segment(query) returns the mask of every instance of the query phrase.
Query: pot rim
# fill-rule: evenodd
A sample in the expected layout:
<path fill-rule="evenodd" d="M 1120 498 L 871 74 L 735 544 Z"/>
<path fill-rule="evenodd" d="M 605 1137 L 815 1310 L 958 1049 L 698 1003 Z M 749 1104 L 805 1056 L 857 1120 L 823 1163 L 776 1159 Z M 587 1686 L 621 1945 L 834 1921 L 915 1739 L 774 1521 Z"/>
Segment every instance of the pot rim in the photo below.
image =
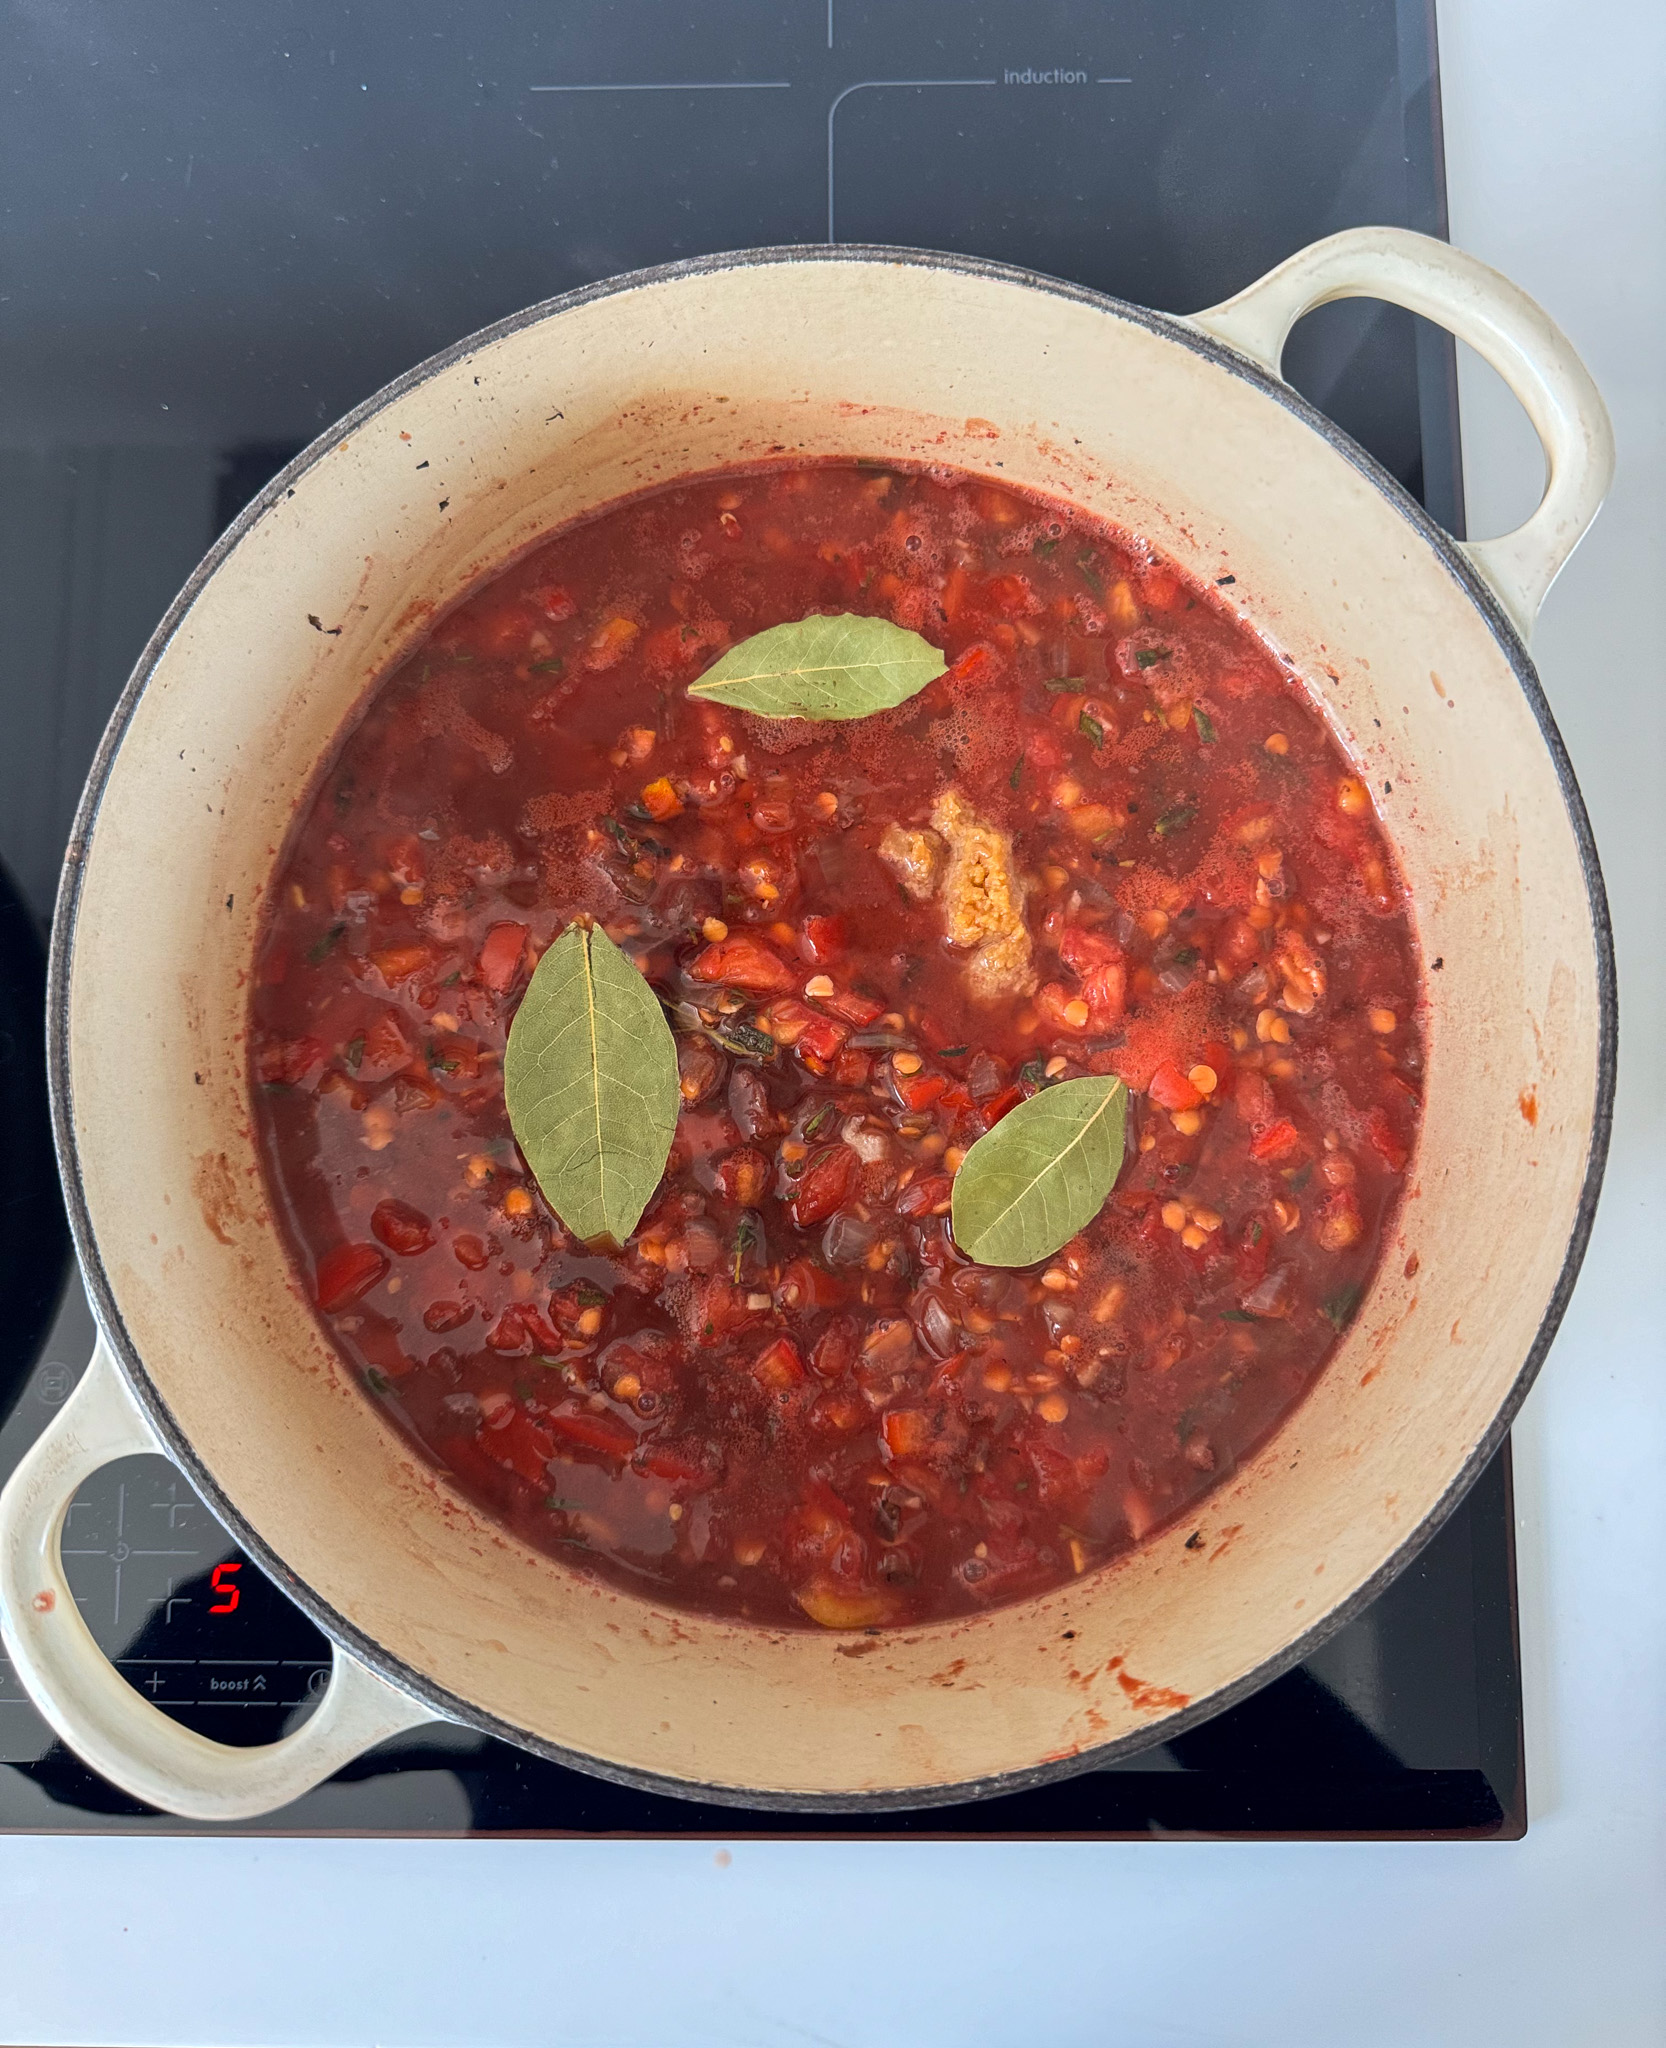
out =
<path fill-rule="evenodd" d="M 1183 319 L 1019 266 L 959 254 L 871 244 L 812 244 L 723 252 L 618 274 L 533 305 L 465 336 L 388 383 L 326 429 L 265 486 L 210 547 L 149 639 L 109 718 L 80 799 L 66 852 L 51 933 L 47 997 L 48 1078 L 54 1141 L 78 1265 L 98 1322 L 141 1408 L 170 1456 L 241 1547 L 331 1641 L 443 1717 L 552 1761 L 633 1789 L 709 1804 L 792 1814 L 886 1812 L 952 1805 L 1018 1793 L 1118 1762 L 1222 1713 L 1303 1661 L 1376 1599 L 1439 1530 L 1496 1452 L 1535 1380 L 1566 1311 L 1591 1235 L 1609 1147 L 1616 1076 L 1618 1001 L 1612 926 L 1595 838 L 1570 759 L 1525 644 L 1490 587 L 1460 547 L 1370 454 L 1287 383 Z M 368 1636 L 293 1574 L 224 1493 L 155 1387 L 128 1332 L 93 1229 L 78 1158 L 69 1067 L 70 974 L 87 847 L 126 731 L 170 640 L 192 604 L 242 539 L 341 440 L 413 390 L 484 346 L 587 304 L 641 288 L 766 264 L 859 263 L 939 269 L 1040 291 L 1138 325 L 1251 383 L 1318 434 L 1387 500 L 1476 606 L 1523 692 L 1551 759 L 1579 853 L 1594 942 L 1598 1004 L 1596 1096 L 1580 1197 L 1557 1280 L 1526 1356 L 1495 1418 L 1437 1503 L 1354 1594 L 1236 1681 L 1145 1728 L 1064 1758 L 953 1784 L 852 1793 L 759 1790 L 696 1781 L 610 1763 L 535 1736 L 442 1687 Z"/>

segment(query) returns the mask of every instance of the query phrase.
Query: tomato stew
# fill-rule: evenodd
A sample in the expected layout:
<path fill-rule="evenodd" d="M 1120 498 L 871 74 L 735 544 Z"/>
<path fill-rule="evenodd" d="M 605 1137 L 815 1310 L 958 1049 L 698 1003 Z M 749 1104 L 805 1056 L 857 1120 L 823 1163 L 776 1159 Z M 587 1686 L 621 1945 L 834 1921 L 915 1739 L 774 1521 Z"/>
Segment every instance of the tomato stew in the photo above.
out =
<path fill-rule="evenodd" d="M 716 474 L 619 504 L 551 538 L 459 608 L 366 701 L 300 816 L 276 872 L 252 1001 L 252 1058 L 265 1162 L 302 1282 L 350 1367 L 466 1492 L 537 1547 L 658 1600 L 762 1623 L 866 1627 L 934 1620 L 1055 1588 L 1188 1511 L 1290 1412 L 1339 1340 L 1391 1229 L 1418 1123 L 1422 1045 L 1413 926 L 1370 796 L 1295 680 L 1214 594 L 1074 508 L 953 472 L 832 463 Z M 511 1139 L 500 1076 L 507 1029 L 538 953 L 576 916 L 600 921 L 663 996 L 678 1033 L 683 1113 L 663 1183 L 623 1249 L 577 1244 L 548 1208 Z M 949 1225 L 951 1182 L 966 1149 L 1023 1098 L 1065 1076 L 1113 1071 L 1131 1087 L 1129 1160 L 1100 1217 L 1040 1270 L 981 1269 L 956 1253 Z M 951 670 L 901 709 L 849 724 L 771 723 L 689 699 L 685 689 L 732 642 L 816 610 L 882 613 L 943 647 Z"/>

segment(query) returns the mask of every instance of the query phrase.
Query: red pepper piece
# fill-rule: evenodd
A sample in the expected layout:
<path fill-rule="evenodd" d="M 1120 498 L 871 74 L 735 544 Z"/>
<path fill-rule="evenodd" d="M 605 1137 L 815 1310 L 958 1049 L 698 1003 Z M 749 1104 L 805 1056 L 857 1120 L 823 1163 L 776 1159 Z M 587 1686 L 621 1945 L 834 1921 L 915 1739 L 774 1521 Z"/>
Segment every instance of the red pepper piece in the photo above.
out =
<path fill-rule="evenodd" d="M 823 1148 L 809 1157 L 795 1189 L 791 1204 L 792 1221 L 800 1229 L 825 1220 L 836 1212 L 853 1192 L 860 1163 L 854 1149 L 840 1142 Z"/>
<path fill-rule="evenodd" d="M 1026 1091 L 1020 1086 L 1015 1085 L 1004 1089 L 981 1105 L 981 1112 L 987 1125 L 992 1128 L 999 1120 L 1026 1098 Z"/>
<path fill-rule="evenodd" d="M 885 1414 L 882 1425 L 882 1433 L 886 1449 L 892 1457 L 907 1458 L 922 1456 L 930 1449 L 933 1436 L 931 1419 L 927 1411 L 915 1409 L 892 1409 Z"/>
<path fill-rule="evenodd" d="M 847 1027 L 827 1017 L 815 1017 L 801 1031 L 796 1042 L 796 1049 L 799 1053 L 823 1062 L 832 1061 L 841 1049 L 849 1034 Z"/>
<path fill-rule="evenodd" d="M 802 929 L 802 950 L 808 959 L 818 966 L 826 966 L 840 958 L 846 949 L 846 930 L 842 916 L 813 915 L 805 918 Z"/>
<path fill-rule="evenodd" d="M 1205 1098 L 1174 1061 L 1164 1061 L 1153 1073 L 1149 1089 L 1150 1097 L 1166 1110 L 1183 1111 L 1196 1108 Z"/>
<path fill-rule="evenodd" d="M 789 1391 L 803 1383 L 805 1376 L 804 1364 L 797 1348 L 788 1338 L 782 1337 L 771 1342 L 753 1361 L 751 1369 L 755 1377 L 765 1386 L 778 1391 Z"/>
<path fill-rule="evenodd" d="M 1253 1157 L 1262 1162 L 1276 1161 L 1300 1149 L 1302 1141 L 1298 1129 L 1287 1119 L 1279 1119 L 1252 1136 L 1250 1149 Z"/>
<path fill-rule="evenodd" d="M 390 1198 L 379 1202 L 371 1215 L 371 1229 L 374 1236 L 390 1249 L 403 1256 L 413 1256 L 428 1249 L 434 1243 L 431 1221 L 423 1212 L 404 1202 Z"/>
<path fill-rule="evenodd" d="M 896 1076 L 894 1083 L 899 1100 L 909 1111 L 920 1111 L 931 1107 L 945 1097 L 950 1085 L 947 1077 L 941 1074 L 923 1072 L 913 1076 Z"/>
<path fill-rule="evenodd" d="M 517 1409 L 508 1422 L 482 1437 L 483 1446 L 494 1460 L 533 1486 L 545 1484 L 548 1463 L 555 1453 L 556 1443 L 550 1432 Z"/>
<path fill-rule="evenodd" d="M 1385 1109 L 1378 1107 L 1371 1111 L 1366 1124 L 1366 1134 L 1369 1141 L 1390 1169 L 1397 1173 L 1403 1170 L 1410 1157 L 1409 1148 L 1398 1135 Z"/>
<path fill-rule="evenodd" d="M 608 1457 L 621 1460 L 630 1458 L 637 1446 L 636 1434 L 621 1420 L 609 1413 L 586 1410 L 564 1410 L 555 1411 L 548 1419 L 548 1428 L 567 1444 Z"/>
<path fill-rule="evenodd" d="M 348 1243 L 334 1248 L 319 1261 L 315 1277 L 315 1297 L 319 1309 L 325 1313 L 336 1313 L 358 1300 L 384 1277 L 391 1266 L 387 1254 L 374 1245 L 363 1243 Z"/>
<path fill-rule="evenodd" d="M 488 931 L 481 947 L 478 963 L 479 978 L 484 986 L 493 993 L 502 994 L 510 989 L 516 979 L 524 953 L 530 929 L 523 923 L 505 922 L 493 925 Z"/>
<path fill-rule="evenodd" d="M 865 1029 L 884 1013 L 884 1003 L 853 991 L 835 990 L 833 995 L 818 999 L 822 1007 L 845 1022 L 858 1029 Z"/>

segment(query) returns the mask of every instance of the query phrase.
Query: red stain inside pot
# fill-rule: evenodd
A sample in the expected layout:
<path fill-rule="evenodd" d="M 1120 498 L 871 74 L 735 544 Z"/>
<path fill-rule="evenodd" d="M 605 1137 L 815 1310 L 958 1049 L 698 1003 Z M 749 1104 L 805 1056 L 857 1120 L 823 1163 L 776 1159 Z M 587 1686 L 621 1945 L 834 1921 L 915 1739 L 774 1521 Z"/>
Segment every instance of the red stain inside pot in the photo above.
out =
<path fill-rule="evenodd" d="M 444 620 L 342 734 L 285 848 L 272 888 L 252 1003 L 254 1086 L 270 1187 L 300 1274 L 342 1356 L 409 1433 L 485 1508 L 562 1561 L 686 1608 L 763 1622 L 870 1628 L 960 1615 L 1067 1584 L 1197 1504 L 1302 1398 L 1355 1310 L 1400 1197 L 1419 1117 L 1422 1057 L 1417 960 L 1402 888 L 1367 792 L 1304 693 L 1208 590 L 1073 507 L 951 472 L 823 464 L 716 475 L 622 503 L 553 537 Z M 511 1137 L 501 1079 L 506 1035 L 537 955 L 577 916 L 599 921 L 679 1015 L 682 1112 L 665 1178 L 622 1251 L 579 1245 L 551 1211 Z M 1048 1261 L 1022 1271 L 979 1267 L 956 1250 L 947 1214 L 959 1159 L 1013 1105 L 1064 1077 L 1115 1073 L 1132 1089 L 1129 1160 L 1099 1217 Z M 816 611 L 882 614 L 942 647 L 950 671 L 898 710 L 847 723 L 771 722 L 688 698 L 687 685 L 738 639 Z"/>

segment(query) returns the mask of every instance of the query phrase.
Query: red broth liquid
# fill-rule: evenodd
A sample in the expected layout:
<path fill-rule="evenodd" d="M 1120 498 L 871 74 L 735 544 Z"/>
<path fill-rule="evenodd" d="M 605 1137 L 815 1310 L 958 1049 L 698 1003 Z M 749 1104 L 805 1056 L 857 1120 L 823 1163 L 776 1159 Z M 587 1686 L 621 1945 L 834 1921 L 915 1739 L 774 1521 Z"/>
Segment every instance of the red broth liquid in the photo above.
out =
<path fill-rule="evenodd" d="M 950 472 L 833 464 L 718 474 L 624 502 L 556 535 L 447 617 L 344 731 L 275 873 L 251 1007 L 254 1090 L 271 1193 L 303 1285 L 344 1360 L 430 1456 L 491 1514 L 562 1561 L 668 1603 L 763 1623 L 871 1628 L 947 1617 L 1056 1588 L 1190 1510 L 1292 1410 L 1339 1341 L 1392 1226 L 1418 1124 L 1422 1057 L 1417 956 L 1404 893 L 1367 792 L 1298 685 L 1216 599 L 1143 547 L 1065 505 Z M 663 1182 L 622 1252 L 585 1248 L 550 1211 L 510 1135 L 501 1080 L 506 1033 L 537 956 L 575 916 L 599 921 L 678 1014 L 683 1113 Z M 1098 1219 L 1037 1270 L 987 1269 L 958 1254 L 947 1214 L 959 1157 L 1020 1099 L 1062 1077 L 1113 1072 L 1131 1088 L 1128 1163 Z M 899 710 L 848 724 L 775 723 L 690 700 L 686 688 L 731 643 L 815 611 L 884 614 L 943 648 L 951 671 Z M 945 894 L 918 899 L 930 819 L 949 791 L 1005 855 L 1029 953 L 992 993 L 945 937 Z"/>

